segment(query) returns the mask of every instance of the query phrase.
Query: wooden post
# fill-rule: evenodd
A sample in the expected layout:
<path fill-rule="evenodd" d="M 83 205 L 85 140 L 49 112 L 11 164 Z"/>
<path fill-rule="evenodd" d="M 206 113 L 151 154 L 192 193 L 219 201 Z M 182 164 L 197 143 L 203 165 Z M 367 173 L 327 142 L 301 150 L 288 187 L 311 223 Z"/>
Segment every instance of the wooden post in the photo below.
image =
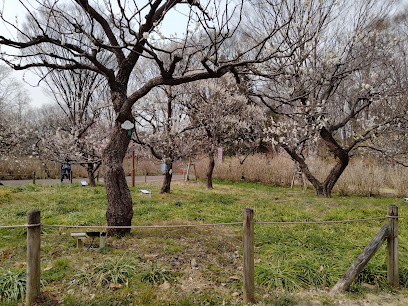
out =
<path fill-rule="evenodd" d="M 78 238 L 77 241 L 77 248 L 82 249 L 83 247 L 83 242 L 82 238 Z"/>
<path fill-rule="evenodd" d="M 185 181 L 189 181 L 190 170 L 191 162 L 191 157 L 189 157 L 189 161 L 188 164 L 187 169 L 186 173 L 187 172 L 185 177 Z"/>
<path fill-rule="evenodd" d="M 134 146 L 133 144 L 132 157 L 132 171 L 131 175 L 132 183 L 132 187 L 135 187 L 135 155 Z"/>
<path fill-rule="evenodd" d="M 99 183 L 99 175 L 100 175 L 98 170 L 97 173 L 96 182 Z"/>
<path fill-rule="evenodd" d="M 385 240 L 389 236 L 390 228 L 389 224 L 385 224 L 378 233 L 372 240 L 369 244 L 357 258 L 343 276 L 336 284 L 332 289 L 331 292 L 333 294 L 341 293 L 349 288 L 351 284 L 357 276 L 363 269 L 368 262 L 380 247 Z"/>
<path fill-rule="evenodd" d="M 387 270 L 387 274 L 388 284 L 394 287 L 399 287 L 399 274 L 398 251 L 398 218 L 388 218 L 388 223 L 390 227 L 390 233 L 387 239 L 388 259 Z M 388 216 L 394 217 L 398 217 L 398 206 L 393 205 L 389 205 L 387 211 Z"/>
<path fill-rule="evenodd" d="M 33 183 L 35 185 L 36 176 L 36 172 L 34 171 L 32 175 Z"/>
<path fill-rule="evenodd" d="M 27 230 L 27 272 L 26 295 L 26 302 L 28 306 L 34 304 L 36 299 L 40 293 L 40 240 L 41 226 L 39 225 L 38 226 L 28 227 Z M 40 211 L 36 210 L 32 210 L 27 213 L 27 225 L 34 224 L 40 224 Z"/>
<path fill-rule="evenodd" d="M 70 182 L 72 185 L 73 178 L 73 174 L 72 170 L 69 171 L 70 178 Z"/>
<path fill-rule="evenodd" d="M 192 164 L 193 168 L 194 168 L 194 172 L 195 180 L 197 180 L 197 174 L 195 164 Z"/>
<path fill-rule="evenodd" d="M 148 182 L 147 181 L 147 172 L 145 172 L 144 179 L 144 183 Z"/>
<path fill-rule="evenodd" d="M 243 210 L 243 297 L 244 303 L 255 303 L 254 293 L 255 289 L 254 282 L 254 232 L 253 213 L 252 209 L 247 208 Z"/>

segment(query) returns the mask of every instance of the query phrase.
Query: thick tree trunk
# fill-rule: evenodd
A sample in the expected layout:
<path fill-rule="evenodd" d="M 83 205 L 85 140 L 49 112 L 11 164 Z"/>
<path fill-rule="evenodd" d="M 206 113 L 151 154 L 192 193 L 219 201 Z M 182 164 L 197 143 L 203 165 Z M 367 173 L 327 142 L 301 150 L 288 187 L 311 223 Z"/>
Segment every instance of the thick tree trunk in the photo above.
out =
<path fill-rule="evenodd" d="M 162 187 L 160 193 L 170 193 L 170 188 L 172 177 L 172 170 L 173 162 L 171 161 L 167 161 L 165 162 L 166 166 L 165 175 Z"/>
<path fill-rule="evenodd" d="M 284 150 L 298 163 L 303 173 L 316 190 L 317 196 L 320 196 L 330 198 L 331 196 L 332 190 L 339 178 L 346 168 L 349 162 L 348 152 L 345 150 L 338 144 L 329 131 L 324 128 L 321 129 L 320 135 L 322 139 L 326 145 L 334 154 L 337 158 L 337 163 L 332 169 L 329 174 L 326 178 L 324 182 L 321 182 L 313 175 L 308 167 L 304 158 L 298 154 L 292 149 L 286 145 L 281 145 Z"/>
<path fill-rule="evenodd" d="M 213 188 L 212 179 L 214 169 L 215 165 L 214 156 L 214 152 L 212 149 L 209 153 L 209 161 L 208 170 L 206 175 L 207 179 L 207 188 L 211 189 Z"/>
<path fill-rule="evenodd" d="M 108 205 L 106 213 L 106 217 L 108 226 L 130 226 L 133 215 L 132 200 L 129 188 L 127 184 L 123 167 L 123 162 L 130 139 L 127 131 L 121 128 L 119 123 L 117 123 L 112 132 L 108 143 L 103 153 L 104 180 L 108 199 Z M 110 236 L 114 235 L 118 236 L 122 236 L 130 231 L 130 229 L 108 229 L 108 235 Z"/>
<path fill-rule="evenodd" d="M 94 168 L 94 164 L 92 163 L 88 163 L 86 167 L 88 176 L 89 184 L 92 187 L 96 187 L 96 183 L 94 174 L 95 172 Z"/>
<path fill-rule="evenodd" d="M 330 150 L 332 152 L 333 152 L 338 159 L 336 165 L 334 166 L 325 180 L 323 184 L 323 196 L 330 198 L 332 190 L 338 180 L 348 165 L 349 161 L 349 157 L 348 152 L 341 147 L 333 137 L 331 133 L 325 128 L 321 128 L 320 135 L 324 142 Z"/>

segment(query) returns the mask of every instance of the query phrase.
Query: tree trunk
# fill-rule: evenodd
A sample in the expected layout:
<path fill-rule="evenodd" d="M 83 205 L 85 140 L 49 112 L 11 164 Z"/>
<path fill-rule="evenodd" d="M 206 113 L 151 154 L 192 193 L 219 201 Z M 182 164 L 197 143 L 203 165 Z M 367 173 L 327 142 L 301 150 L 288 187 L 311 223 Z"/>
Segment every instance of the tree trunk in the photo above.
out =
<path fill-rule="evenodd" d="M 349 159 L 348 151 L 344 150 L 337 142 L 332 135 L 326 128 L 322 128 L 320 132 L 320 136 L 326 145 L 334 154 L 338 159 L 336 165 L 334 166 L 325 180 L 323 184 L 323 196 L 329 198 L 331 197 L 331 193 L 334 186 L 348 165 Z"/>
<path fill-rule="evenodd" d="M 130 139 L 128 132 L 120 127 L 120 123 L 117 123 L 113 129 L 109 139 L 109 141 L 103 153 L 104 180 L 108 199 L 108 205 L 106 213 L 107 225 L 110 226 L 130 226 L 133 215 L 132 200 L 129 188 L 127 184 L 123 167 L 123 162 Z M 130 229 L 109 229 L 106 233 L 110 236 L 122 236 L 130 232 Z"/>
<path fill-rule="evenodd" d="M 212 180 L 213 172 L 215 165 L 214 156 L 214 152 L 212 149 L 209 153 L 209 162 L 207 174 L 206 173 L 207 179 L 207 187 L 208 189 L 212 189 L 213 187 Z"/>
<path fill-rule="evenodd" d="M 191 162 L 191 157 L 189 157 L 189 160 L 187 168 L 185 180 L 186 182 L 189 181 L 190 171 L 192 160 Z"/>
<path fill-rule="evenodd" d="M 88 176 L 89 184 L 92 187 L 96 187 L 96 183 L 94 174 L 95 172 L 94 168 L 94 164 L 92 163 L 88 163 L 86 168 Z"/>
<path fill-rule="evenodd" d="M 165 175 L 162 187 L 160 193 L 170 193 L 170 188 L 172 177 L 172 169 L 173 161 L 169 160 L 166 160 L 165 163 L 166 166 Z"/>
<path fill-rule="evenodd" d="M 324 128 L 321 129 L 320 135 L 325 144 L 329 149 L 337 157 L 337 161 L 336 165 L 332 168 L 329 174 L 326 178 L 324 182 L 321 182 L 313 175 L 308 167 L 304 158 L 295 152 L 295 150 L 291 148 L 286 145 L 281 145 L 284 150 L 298 163 L 303 173 L 315 189 L 318 196 L 329 198 L 331 197 L 332 190 L 339 178 L 346 168 L 349 162 L 348 152 L 345 150 L 338 144 L 329 131 Z"/>
<path fill-rule="evenodd" d="M 325 197 L 327 198 L 331 198 L 332 190 L 336 183 L 347 166 L 349 161 L 348 155 L 346 159 L 338 159 L 337 163 L 332 169 L 329 174 L 326 178 L 324 182 L 322 183 L 315 178 L 307 167 L 305 163 L 301 164 L 300 165 L 303 173 L 312 184 L 316 191 L 317 196 Z"/>

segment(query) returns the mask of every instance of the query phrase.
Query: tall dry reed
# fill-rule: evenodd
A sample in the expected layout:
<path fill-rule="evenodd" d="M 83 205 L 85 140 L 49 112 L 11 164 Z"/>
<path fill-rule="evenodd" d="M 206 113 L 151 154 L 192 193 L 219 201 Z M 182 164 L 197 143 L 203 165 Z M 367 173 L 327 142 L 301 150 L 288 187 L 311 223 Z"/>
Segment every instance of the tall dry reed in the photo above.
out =
<path fill-rule="evenodd" d="M 356 158 L 351 160 L 349 165 L 341 176 L 334 188 L 334 191 L 344 195 L 354 193 L 362 194 L 367 196 L 380 194 L 404 197 L 408 197 L 408 169 L 397 165 L 385 164 L 378 160 L 371 158 Z M 222 163 L 216 163 L 214 171 L 214 178 L 223 180 L 257 182 L 279 186 L 285 185 L 290 186 L 296 167 L 294 162 L 286 156 L 276 156 L 272 157 L 260 154 L 256 154 L 248 157 L 242 165 L 238 157 L 225 158 Z M 325 179 L 334 165 L 336 160 L 309 157 L 307 162 L 312 173 L 321 181 Z M 208 159 L 204 158 L 196 162 L 197 174 L 198 178 L 205 178 L 208 167 Z M 295 177 L 295 183 L 300 184 L 299 178 Z M 312 187 L 310 183 L 306 181 L 308 187 Z"/>
<path fill-rule="evenodd" d="M 214 178 L 223 180 L 238 181 L 244 180 L 250 182 L 260 182 L 264 184 L 273 184 L 277 186 L 286 185 L 290 185 L 295 166 L 294 162 L 289 158 L 281 156 L 276 156 L 272 158 L 265 155 L 258 154 L 256 155 L 252 155 L 247 157 L 243 163 L 241 159 L 236 157 L 226 158 L 220 163 L 216 163 L 214 171 Z M 200 160 L 196 163 L 197 175 L 200 178 L 204 178 L 208 169 L 208 159 L 205 158 Z"/>
<path fill-rule="evenodd" d="M 363 195 L 390 194 L 400 197 L 408 197 L 408 168 L 393 164 L 388 164 L 372 158 L 356 158 L 351 160 L 349 165 L 335 186 L 334 191 L 344 195 L 354 193 L 358 193 Z M 262 154 L 256 154 L 247 157 L 244 162 L 239 157 L 227 157 L 220 163 L 216 162 L 214 173 L 214 178 L 223 180 L 257 182 L 279 186 L 290 186 L 296 167 L 295 163 L 288 157 L 284 155 L 270 156 Z M 56 178 L 60 176 L 60 163 L 50 162 L 43 163 L 39 159 L 22 157 L 18 159 L 2 157 L 0 161 L 0 179 L 30 179 L 35 170 L 37 178 Z M 319 180 L 323 180 L 327 176 L 335 162 L 334 160 L 312 157 L 307 160 L 310 169 Z M 140 175 L 145 174 L 149 175 L 160 174 L 160 162 L 154 159 L 137 159 L 135 163 L 135 172 Z M 202 158 L 197 161 L 191 171 L 195 168 L 197 177 L 204 179 L 208 168 L 208 158 Z M 73 171 L 74 177 L 86 177 L 86 172 L 84 168 L 78 165 L 73 165 Z M 187 162 L 179 161 L 174 164 L 173 173 L 180 173 L 181 169 L 187 169 Z M 132 168 L 131 156 L 124 159 L 125 174 L 130 175 Z M 295 183 L 299 184 L 300 180 L 296 177 Z M 307 182 L 308 187 L 312 185 Z"/>

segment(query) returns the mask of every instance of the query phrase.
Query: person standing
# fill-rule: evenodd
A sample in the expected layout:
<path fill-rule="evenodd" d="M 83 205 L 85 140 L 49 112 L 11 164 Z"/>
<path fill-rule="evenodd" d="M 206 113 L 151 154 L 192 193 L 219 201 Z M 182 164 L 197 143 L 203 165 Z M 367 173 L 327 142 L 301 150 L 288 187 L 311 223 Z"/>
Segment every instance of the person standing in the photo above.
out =
<path fill-rule="evenodd" d="M 70 179 L 71 173 L 71 166 L 70 162 L 68 158 L 66 158 L 64 162 L 61 165 L 61 182 L 62 184 L 63 180 L 65 176 L 67 179 Z"/>

